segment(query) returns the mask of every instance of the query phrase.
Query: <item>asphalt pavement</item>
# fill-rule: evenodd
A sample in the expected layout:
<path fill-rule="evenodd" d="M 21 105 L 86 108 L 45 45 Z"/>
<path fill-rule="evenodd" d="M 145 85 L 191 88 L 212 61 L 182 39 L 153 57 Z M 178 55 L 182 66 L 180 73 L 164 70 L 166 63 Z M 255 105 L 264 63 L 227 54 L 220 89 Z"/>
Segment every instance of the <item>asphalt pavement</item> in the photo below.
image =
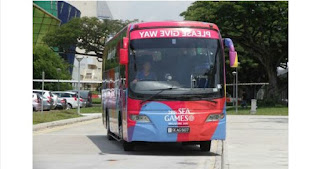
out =
<path fill-rule="evenodd" d="M 93 120 L 62 126 L 47 129 L 34 132 L 34 139 L 33 144 L 34 155 L 33 159 L 34 169 L 56 169 L 60 168 L 67 169 L 110 169 L 167 169 L 171 168 L 194 169 L 219 168 L 216 164 L 226 163 L 224 169 L 284 169 L 288 168 L 288 117 L 284 116 L 243 116 L 227 115 L 227 140 L 225 146 L 225 156 L 220 155 L 217 141 L 213 141 L 211 152 L 200 152 L 198 146 L 192 145 L 184 146 L 178 143 L 162 144 L 151 144 L 137 145 L 135 152 L 124 152 L 120 142 L 107 140 L 105 130 L 100 119 Z"/>
<path fill-rule="evenodd" d="M 213 169 L 215 164 L 215 159 L 221 159 L 221 154 L 215 153 L 217 144 L 213 140 L 212 148 L 212 152 L 201 152 L 198 146 L 194 145 L 182 145 L 177 143 L 163 144 L 151 144 L 137 145 L 135 152 L 124 152 L 120 142 L 107 140 L 106 135 L 106 131 L 103 126 L 101 119 L 97 119 L 64 126 L 56 127 L 34 132 L 33 148 L 34 154 L 33 161 L 34 169 L 101 169 L 106 169 L 110 168 L 115 169 L 166 169 L 170 168 L 197 169 L 203 169 L 208 168 Z"/>

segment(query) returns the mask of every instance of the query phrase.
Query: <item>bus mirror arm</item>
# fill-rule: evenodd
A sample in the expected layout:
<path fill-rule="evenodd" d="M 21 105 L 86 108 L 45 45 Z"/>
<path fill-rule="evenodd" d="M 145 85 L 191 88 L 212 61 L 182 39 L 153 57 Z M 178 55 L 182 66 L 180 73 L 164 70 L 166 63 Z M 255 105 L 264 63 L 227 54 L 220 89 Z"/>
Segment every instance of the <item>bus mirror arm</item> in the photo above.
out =
<path fill-rule="evenodd" d="M 237 52 L 235 50 L 232 40 L 229 38 L 225 38 L 224 41 L 224 45 L 229 49 L 229 53 L 230 67 L 236 68 L 237 66 L 238 68 L 238 59 Z"/>

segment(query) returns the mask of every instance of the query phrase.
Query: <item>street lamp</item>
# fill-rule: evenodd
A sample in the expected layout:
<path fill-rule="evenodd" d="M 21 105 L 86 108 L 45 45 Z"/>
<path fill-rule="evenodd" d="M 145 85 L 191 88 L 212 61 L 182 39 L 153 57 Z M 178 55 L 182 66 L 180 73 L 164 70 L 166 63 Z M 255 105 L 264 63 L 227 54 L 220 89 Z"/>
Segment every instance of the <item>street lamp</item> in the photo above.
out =
<path fill-rule="evenodd" d="M 235 101 L 236 103 L 235 98 L 235 92 L 236 94 L 235 87 L 236 89 L 235 85 L 235 81 L 237 80 L 235 80 L 237 72 L 235 71 L 232 72 L 233 78 L 233 96 L 232 94 L 233 100 L 233 106 L 235 106 Z"/>
<path fill-rule="evenodd" d="M 58 76 L 58 91 L 60 91 L 60 83 L 59 82 L 61 69 L 59 68 L 55 69 L 57 70 Z"/>
<path fill-rule="evenodd" d="M 238 113 L 238 68 L 240 65 L 240 62 L 238 62 L 238 67 L 237 66 L 236 69 L 236 113 Z"/>
<path fill-rule="evenodd" d="M 78 111 L 77 112 L 79 116 L 80 114 L 80 63 L 83 58 L 83 56 L 77 56 L 76 58 L 78 61 L 78 101 L 77 99 L 78 107 Z"/>

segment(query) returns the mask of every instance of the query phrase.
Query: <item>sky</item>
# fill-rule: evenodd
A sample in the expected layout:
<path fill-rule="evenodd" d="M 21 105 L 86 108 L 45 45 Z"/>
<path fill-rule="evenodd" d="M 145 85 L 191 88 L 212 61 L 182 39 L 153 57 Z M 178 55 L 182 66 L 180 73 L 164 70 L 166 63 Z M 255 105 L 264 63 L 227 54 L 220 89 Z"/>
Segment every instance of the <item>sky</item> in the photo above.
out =
<path fill-rule="evenodd" d="M 191 4 L 194 1 L 109 1 L 107 2 L 114 19 L 120 19 L 124 20 L 129 19 L 127 20 L 139 19 L 139 21 L 160 21 L 169 20 L 182 21 L 183 19 L 184 18 L 179 16 L 181 12 L 185 11 Z"/>

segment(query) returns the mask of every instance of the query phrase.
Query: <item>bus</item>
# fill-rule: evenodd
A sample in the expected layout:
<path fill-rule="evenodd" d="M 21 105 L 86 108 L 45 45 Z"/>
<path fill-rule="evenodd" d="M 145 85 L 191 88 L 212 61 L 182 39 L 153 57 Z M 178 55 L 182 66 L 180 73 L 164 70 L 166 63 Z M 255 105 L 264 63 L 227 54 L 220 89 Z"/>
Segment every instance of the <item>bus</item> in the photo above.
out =
<path fill-rule="evenodd" d="M 218 27 L 212 23 L 189 21 L 172 21 L 168 22 L 154 22 L 132 23 L 125 27 L 106 43 L 103 54 L 102 77 L 102 119 L 109 140 L 121 141 L 124 151 L 133 151 L 136 143 L 141 142 L 180 142 L 184 144 L 195 144 L 200 145 L 200 151 L 210 151 L 211 140 L 225 140 L 226 136 L 226 80 L 224 47 L 228 49 L 229 53 L 230 67 L 237 67 L 238 63 L 237 53 L 230 38 L 222 38 Z"/>

